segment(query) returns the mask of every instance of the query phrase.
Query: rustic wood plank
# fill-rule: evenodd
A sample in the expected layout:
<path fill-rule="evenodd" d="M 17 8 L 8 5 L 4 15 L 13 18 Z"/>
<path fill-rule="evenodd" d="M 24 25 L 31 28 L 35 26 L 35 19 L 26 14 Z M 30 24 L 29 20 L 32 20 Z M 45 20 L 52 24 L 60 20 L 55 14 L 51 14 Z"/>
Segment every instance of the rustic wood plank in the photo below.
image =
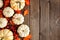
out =
<path fill-rule="evenodd" d="M 49 0 L 40 0 L 41 10 L 41 17 L 40 30 L 40 40 L 50 40 L 50 33 L 49 20 Z"/>
<path fill-rule="evenodd" d="M 29 13 L 30 17 L 30 25 L 31 29 L 32 33 L 31 31 L 32 36 L 32 40 L 39 40 L 39 0 L 30 0 L 30 15 Z"/>
<path fill-rule="evenodd" d="M 24 16 L 24 24 L 28 25 L 29 27 L 29 12 L 28 15 Z M 24 9 L 26 9 L 30 10 L 29 9 L 29 6 Z"/>
<path fill-rule="evenodd" d="M 60 40 L 60 0 L 50 0 L 50 15 L 49 13 L 50 17 L 50 40 Z"/>

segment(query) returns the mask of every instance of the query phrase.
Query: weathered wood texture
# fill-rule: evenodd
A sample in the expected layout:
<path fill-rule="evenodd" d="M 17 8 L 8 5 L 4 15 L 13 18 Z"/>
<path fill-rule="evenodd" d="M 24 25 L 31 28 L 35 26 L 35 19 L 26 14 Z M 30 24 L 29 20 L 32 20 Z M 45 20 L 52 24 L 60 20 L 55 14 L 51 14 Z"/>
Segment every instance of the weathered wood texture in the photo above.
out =
<path fill-rule="evenodd" d="M 30 23 L 31 29 L 32 33 L 31 31 L 32 35 L 32 40 L 39 40 L 39 0 L 31 0 L 30 3 L 30 15 L 29 13 L 30 17 Z"/>
<path fill-rule="evenodd" d="M 60 20 L 60 0 L 50 0 L 50 15 L 49 13 L 50 17 L 49 15 L 50 19 L 50 23 L 49 21 L 50 25 L 50 40 L 60 40 L 60 22 L 59 24 Z"/>
<path fill-rule="evenodd" d="M 49 35 L 49 30 L 50 32 L 49 25 L 49 0 L 40 0 L 41 10 L 41 17 L 40 21 L 41 19 L 40 24 L 40 40 L 50 40 Z"/>
<path fill-rule="evenodd" d="M 25 22 L 24 23 L 29 25 L 31 30 L 32 38 L 31 40 L 39 40 L 39 0 L 30 0 L 30 4 L 29 8 L 28 8 L 30 12 L 29 11 L 29 15 L 25 16 Z"/>
<path fill-rule="evenodd" d="M 29 25 L 30 27 L 31 28 L 32 40 L 60 40 L 60 0 L 30 0 L 30 7 L 29 7 L 30 12 L 29 15 L 25 17 L 25 19 L 26 21 L 24 22 Z M 39 31 L 39 30 L 41 30 Z M 39 37 L 39 36 L 41 36 Z M 27 18 L 26 18 L 27 17 Z M 40 35 L 39 35 L 40 34 Z M 40 39 L 39 39 L 40 38 Z"/>
<path fill-rule="evenodd" d="M 60 40 L 60 0 L 40 0 L 41 12 L 41 17 L 40 21 L 41 19 L 40 23 L 41 27 L 40 25 L 40 40 Z"/>

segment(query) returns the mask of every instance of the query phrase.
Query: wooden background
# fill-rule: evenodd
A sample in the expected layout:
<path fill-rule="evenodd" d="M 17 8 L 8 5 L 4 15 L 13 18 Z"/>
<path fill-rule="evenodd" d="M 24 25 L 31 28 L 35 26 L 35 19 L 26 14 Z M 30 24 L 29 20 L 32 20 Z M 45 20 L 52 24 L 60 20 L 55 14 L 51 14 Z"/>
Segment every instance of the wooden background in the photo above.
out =
<path fill-rule="evenodd" d="M 39 12 L 39 0 L 30 0 L 30 4 L 29 8 L 28 8 L 30 12 L 29 11 L 29 15 L 25 16 L 25 24 L 28 24 L 30 27 L 32 36 L 31 40 L 39 40 L 39 15 L 40 17 Z"/>
<path fill-rule="evenodd" d="M 41 19 L 40 24 L 40 40 L 60 40 L 60 0 L 40 0 L 40 6 L 41 10 L 40 15 L 41 13 L 41 18 L 40 21 Z"/>
<path fill-rule="evenodd" d="M 26 23 L 27 24 L 29 25 L 31 29 L 32 39 L 30 40 L 60 40 L 60 0 L 30 0 L 30 7 L 29 8 L 30 12 L 28 16 L 27 15 L 25 19 Z"/>

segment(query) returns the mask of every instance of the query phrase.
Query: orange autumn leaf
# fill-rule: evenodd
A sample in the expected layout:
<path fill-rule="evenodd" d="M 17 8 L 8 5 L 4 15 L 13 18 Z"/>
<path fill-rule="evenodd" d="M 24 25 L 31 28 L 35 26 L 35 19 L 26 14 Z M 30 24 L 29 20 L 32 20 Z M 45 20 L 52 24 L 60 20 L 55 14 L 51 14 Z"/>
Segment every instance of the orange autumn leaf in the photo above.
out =
<path fill-rule="evenodd" d="M 4 2 L 5 4 L 10 3 L 10 0 L 4 0 Z"/>
<path fill-rule="evenodd" d="M 29 11 L 27 10 L 24 11 L 24 16 L 28 15 Z"/>
<path fill-rule="evenodd" d="M 33 36 L 29 35 L 22 40 L 31 40 L 29 39 Z"/>
<path fill-rule="evenodd" d="M 4 16 L 0 14 L 0 18 L 2 18 Z"/>
<path fill-rule="evenodd" d="M 21 40 L 15 32 L 15 37 L 14 35 L 15 39 L 16 40 Z"/>
<path fill-rule="evenodd" d="M 4 8 L 8 6 L 10 2 L 10 0 L 4 0 Z"/>
<path fill-rule="evenodd" d="M 1 10 L 0 10 L 1 13 L 3 11 Z"/>
<path fill-rule="evenodd" d="M 3 17 L 2 13 L 1 15 L 0 13 L 0 18 Z"/>
<path fill-rule="evenodd" d="M 16 38 L 15 40 L 22 40 L 20 38 Z"/>
<path fill-rule="evenodd" d="M 25 0 L 27 6 L 31 5 L 30 4 L 30 0 Z"/>
<path fill-rule="evenodd" d="M 21 10 L 15 10 L 16 13 L 20 14 L 21 12 Z"/>
<path fill-rule="evenodd" d="M 23 40 L 30 40 L 28 38 L 24 38 Z"/>
<path fill-rule="evenodd" d="M 1 15 L 3 11 L 1 9 L 0 11 L 0 15 Z"/>
<path fill-rule="evenodd" d="M 13 21 L 10 21 L 10 24 L 14 25 Z"/>
<path fill-rule="evenodd" d="M 29 38 L 29 39 L 33 36 L 29 35 L 25 38 Z"/>
<path fill-rule="evenodd" d="M 0 10 L 0 17 L 3 17 L 2 12 L 2 10 Z"/>

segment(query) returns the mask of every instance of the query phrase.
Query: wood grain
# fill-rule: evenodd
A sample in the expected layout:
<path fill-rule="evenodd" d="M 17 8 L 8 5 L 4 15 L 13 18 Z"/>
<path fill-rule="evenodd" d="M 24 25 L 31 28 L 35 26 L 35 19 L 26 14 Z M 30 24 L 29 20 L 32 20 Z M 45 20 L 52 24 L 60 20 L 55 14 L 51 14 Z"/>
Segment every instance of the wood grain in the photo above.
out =
<path fill-rule="evenodd" d="M 30 0 L 30 7 L 29 7 L 30 12 L 28 16 L 26 16 L 27 18 L 25 18 L 26 21 L 24 22 L 29 25 L 31 29 L 32 39 L 31 40 L 60 40 L 60 0 Z M 39 33 L 41 34 L 39 35 Z M 39 31 L 39 30 L 41 30 Z M 41 36 L 39 37 L 39 36 Z M 40 38 L 40 39 L 39 39 Z"/>
<path fill-rule="evenodd" d="M 29 13 L 30 17 L 30 23 L 31 29 L 32 33 L 31 31 L 32 35 L 32 40 L 39 40 L 39 0 L 31 0 L 30 3 L 30 15 Z"/>
<path fill-rule="evenodd" d="M 30 6 L 28 8 L 30 12 L 29 11 L 29 15 L 25 16 L 25 22 L 24 23 L 30 26 L 32 37 L 32 39 L 30 40 L 39 40 L 39 0 L 30 0 Z"/>
<path fill-rule="evenodd" d="M 60 40 L 60 0 L 40 0 L 41 12 L 41 17 L 40 26 L 41 24 L 40 29 L 40 40 Z"/>
<path fill-rule="evenodd" d="M 40 29 L 40 40 L 50 40 L 50 36 L 49 33 L 50 29 L 49 24 L 49 0 L 40 0 L 41 10 L 41 19 L 40 26 L 41 24 Z"/>
<path fill-rule="evenodd" d="M 50 23 L 49 21 L 50 25 L 50 40 L 60 40 L 60 22 L 59 24 L 60 20 L 60 0 L 50 0 L 50 15 L 49 13 L 50 17 Z"/>

